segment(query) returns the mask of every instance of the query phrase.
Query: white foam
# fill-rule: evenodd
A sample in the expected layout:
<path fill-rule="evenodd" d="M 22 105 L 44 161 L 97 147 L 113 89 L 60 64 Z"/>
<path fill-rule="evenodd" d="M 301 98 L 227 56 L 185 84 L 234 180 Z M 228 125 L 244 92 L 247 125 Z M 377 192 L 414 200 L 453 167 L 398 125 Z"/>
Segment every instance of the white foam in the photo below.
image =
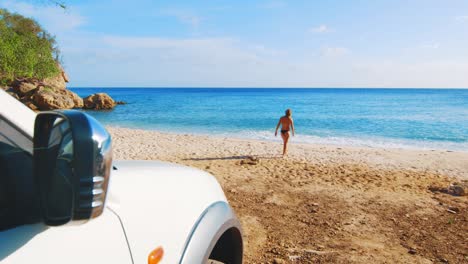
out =
<path fill-rule="evenodd" d="M 408 149 L 437 150 L 447 150 L 468 152 L 468 142 L 461 143 L 441 141 L 417 140 L 400 139 L 380 137 L 368 136 L 365 138 L 353 137 L 321 136 L 297 134 L 296 136 L 290 138 L 290 142 L 296 143 L 343 146 L 381 148 Z M 236 132 L 206 131 L 191 131 L 167 129 L 163 128 L 158 129 L 112 124 L 112 127 L 124 127 L 141 129 L 154 130 L 165 133 L 184 134 L 188 134 L 208 136 L 222 137 L 244 139 L 250 139 L 281 142 L 282 141 L 279 130 L 277 138 L 274 135 L 274 131 L 261 131 L 245 130 Z"/>
<path fill-rule="evenodd" d="M 341 137 L 331 136 L 321 137 L 319 136 L 298 134 L 290 138 L 291 142 L 327 145 L 347 146 L 364 147 L 389 148 L 420 149 L 430 150 L 434 149 L 441 150 L 468 151 L 468 142 L 458 143 L 454 142 L 434 141 L 413 140 L 376 137 L 372 137 L 370 136 L 365 138 Z M 235 133 L 217 133 L 218 136 L 233 137 L 237 138 L 254 139 L 273 141 L 281 141 L 280 132 L 276 138 L 272 131 L 251 131 L 248 130 Z"/>

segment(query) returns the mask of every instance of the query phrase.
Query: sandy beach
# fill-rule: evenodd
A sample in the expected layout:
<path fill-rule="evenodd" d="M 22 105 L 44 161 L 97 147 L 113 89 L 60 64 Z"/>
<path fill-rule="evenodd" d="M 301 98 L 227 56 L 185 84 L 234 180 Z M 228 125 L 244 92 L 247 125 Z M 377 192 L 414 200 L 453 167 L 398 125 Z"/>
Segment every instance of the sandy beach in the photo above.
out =
<path fill-rule="evenodd" d="M 113 139 L 114 159 L 157 160 L 169 161 L 194 167 L 210 172 L 218 179 L 228 199 L 241 221 L 244 230 L 246 263 L 468 263 L 468 196 L 457 196 L 463 189 L 466 193 L 468 182 L 468 152 L 429 150 L 362 148 L 329 145 L 295 144 L 293 137 L 288 158 L 281 158 L 281 142 L 260 141 L 207 136 L 161 133 L 153 131 L 108 127 Z"/>

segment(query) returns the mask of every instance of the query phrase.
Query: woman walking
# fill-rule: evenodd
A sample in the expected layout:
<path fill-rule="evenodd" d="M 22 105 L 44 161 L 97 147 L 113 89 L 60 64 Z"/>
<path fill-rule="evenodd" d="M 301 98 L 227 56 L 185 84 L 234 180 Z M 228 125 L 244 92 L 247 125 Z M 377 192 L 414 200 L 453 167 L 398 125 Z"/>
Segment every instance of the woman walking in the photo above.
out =
<path fill-rule="evenodd" d="M 283 148 L 283 155 L 284 157 L 287 153 L 287 145 L 290 135 L 289 136 L 289 132 L 291 129 L 293 137 L 295 134 L 294 125 L 292 117 L 292 111 L 288 108 L 285 112 L 285 116 L 282 116 L 279 121 L 276 127 L 275 134 L 276 137 L 277 135 L 277 131 L 281 124 L 281 136 L 283 140 L 284 143 Z"/>

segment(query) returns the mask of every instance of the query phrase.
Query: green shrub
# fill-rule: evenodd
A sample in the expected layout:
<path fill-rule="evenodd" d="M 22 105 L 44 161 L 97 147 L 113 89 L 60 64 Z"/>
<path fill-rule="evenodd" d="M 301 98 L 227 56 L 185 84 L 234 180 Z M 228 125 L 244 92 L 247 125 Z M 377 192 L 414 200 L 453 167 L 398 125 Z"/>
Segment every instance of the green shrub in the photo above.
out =
<path fill-rule="evenodd" d="M 26 78 L 43 79 L 57 75 L 60 72 L 57 66 L 59 54 L 56 44 L 55 38 L 39 26 L 37 22 L 32 19 L 24 17 L 18 14 L 11 13 L 4 9 L 0 9 L 0 83 L 7 83 L 17 78 Z"/>

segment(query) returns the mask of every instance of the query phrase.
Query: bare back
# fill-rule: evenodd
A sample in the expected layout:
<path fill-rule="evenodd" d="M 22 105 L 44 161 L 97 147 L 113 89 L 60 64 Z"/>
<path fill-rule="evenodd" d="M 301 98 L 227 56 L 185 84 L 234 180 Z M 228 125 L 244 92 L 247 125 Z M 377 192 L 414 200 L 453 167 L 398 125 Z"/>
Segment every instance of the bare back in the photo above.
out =
<path fill-rule="evenodd" d="M 281 128 L 281 130 L 287 130 L 289 131 L 291 129 L 292 121 L 293 123 L 292 118 L 286 117 L 288 116 L 284 116 L 280 118 Z"/>

